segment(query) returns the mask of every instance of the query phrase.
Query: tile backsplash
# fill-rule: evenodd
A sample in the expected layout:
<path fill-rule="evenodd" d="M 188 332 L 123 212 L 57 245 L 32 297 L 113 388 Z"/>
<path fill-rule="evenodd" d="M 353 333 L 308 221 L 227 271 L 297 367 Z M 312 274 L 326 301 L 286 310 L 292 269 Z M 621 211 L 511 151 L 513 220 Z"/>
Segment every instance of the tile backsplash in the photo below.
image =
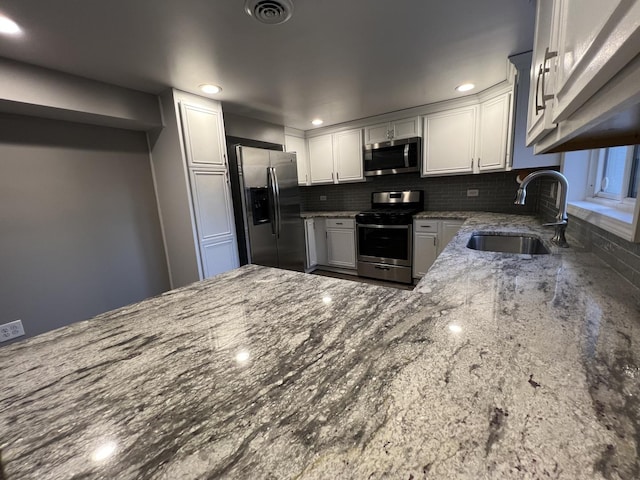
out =
<path fill-rule="evenodd" d="M 634 285 L 640 289 L 640 244 L 630 242 L 572 215 L 568 215 L 567 238 L 569 244 L 577 243 L 597 256 Z M 539 197 L 539 214 L 543 221 L 553 221 L 557 212 L 555 205 L 555 199 L 551 194 L 554 181 L 545 179 L 541 181 Z"/>
<path fill-rule="evenodd" d="M 450 211 L 454 210 L 473 211 L 487 211 L 499 213 L 534 214 L 537 210 L 537 188 L 529 191 L 526 206 L 514 206 L 514 200 L 518 185 L 515 179 L 518 172 L 502 172 L 475 175 L 450 176 L 421 178 L 417 173 L 368 177 L 367 182 L 332 185 L 307 186 L 300 188 L 303 211 L 364 210 L 371 208 L 371 193 L 377 191 L 410 190 L 408 189 L 424 190 L 425 198 L 425 209 L 433 211 Z M 478 196 L 467 196 L 467 190 L 478 190 Z M 326 201 L 320 198 L 326 196 Z"/>

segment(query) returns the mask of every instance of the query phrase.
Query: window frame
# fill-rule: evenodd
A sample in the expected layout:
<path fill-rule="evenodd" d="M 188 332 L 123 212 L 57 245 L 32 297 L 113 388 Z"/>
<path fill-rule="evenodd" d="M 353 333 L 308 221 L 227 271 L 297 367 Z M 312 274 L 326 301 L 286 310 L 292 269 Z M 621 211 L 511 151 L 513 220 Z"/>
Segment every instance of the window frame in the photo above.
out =
<path fill-rule="evenodd" d="M 615 203 L 620 204 L 620 207 L 625 210 L 632 209 L 636 202 L 636 198 L 629 197 L 629 191 L 631 183 L 631 175 L 633 171 L 633 165 L 636 158 L 637 145 L 624 146 L 627 149 L 623 177 L 623 181 L 620 193 L 614 193 L 604 192 L 602 188 L 604 168 L 606 163 L 609 148 L 596 149 L 592 150 L 590 158 L 590 179 L 588 189 L 591 198 L 584 198 L 588 201 L 593 201 L 597 203 L 603 203 L 615 207 Z"/>
<path fill-rule="evenodd" d="M 562 156 L 561 170 L 569 180 L 568 205 L 568 213 L 628 241 L 640 243 L 640 202 L 634 198 L 628 197 L 632 172 L 627 161 L 625 173 L 626 180 L 624 188 L 625 195 L 617 199 L 595 196 L 601 149 L 588 150 L 565 152 Z M 628 148 L 635 153 L 634 158 L 640 157 L 640 146 L 630 145 Z"/>

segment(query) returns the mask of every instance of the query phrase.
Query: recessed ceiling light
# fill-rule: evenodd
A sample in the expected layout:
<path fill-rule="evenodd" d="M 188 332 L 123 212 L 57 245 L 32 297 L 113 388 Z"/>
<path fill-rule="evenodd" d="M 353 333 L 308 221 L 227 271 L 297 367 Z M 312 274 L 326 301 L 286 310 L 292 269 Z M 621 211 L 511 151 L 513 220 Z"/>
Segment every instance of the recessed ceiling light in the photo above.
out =
<path fill-rule="evenodd" d="M 0 33 L 5 34 L 14 35 L 19 35 L 22 31 L 20 27 L 14 21 L 7 17 L 0 15 Z"/>
<path fill-rule="evenodd" d="M 322 119 L 315 119 L 311 122 L 314 126 L 318 126 L 323 124 L 324 123 Z"/>
<path fill-rule="evenodd" d="M 460 92 L 465 92 L 471 90 L 475 88 L 475 85 L 471 83 L 466 83 L 456 87 L 455 90 L 459 91 Z"/>
<path fill-rule="evenodd" d="M 200 88 L 202 92 L 209 94 L 216 94 L 222 91 L 222 88 L 216 85 L 208 84 L 203 84 L 198 88 Z"/>

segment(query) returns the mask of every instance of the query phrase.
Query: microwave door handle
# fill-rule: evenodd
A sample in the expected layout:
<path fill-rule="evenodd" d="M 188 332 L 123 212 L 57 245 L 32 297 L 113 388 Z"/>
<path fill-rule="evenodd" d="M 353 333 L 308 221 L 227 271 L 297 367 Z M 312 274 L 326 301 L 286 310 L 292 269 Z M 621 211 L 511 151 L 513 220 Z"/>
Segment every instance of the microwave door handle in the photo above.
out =
<path fill-rule="evenodd" d="M 409 145 L 407 142 L 404 147 L 404 159 L 405 167 L 409 168 Z"/>

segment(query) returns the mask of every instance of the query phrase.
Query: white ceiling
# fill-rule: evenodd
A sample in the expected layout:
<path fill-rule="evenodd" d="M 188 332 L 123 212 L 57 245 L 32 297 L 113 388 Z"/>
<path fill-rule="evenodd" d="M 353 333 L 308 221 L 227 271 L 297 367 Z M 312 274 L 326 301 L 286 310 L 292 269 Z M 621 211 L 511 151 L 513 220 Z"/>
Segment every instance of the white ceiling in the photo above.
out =
<path fill-rule="evenodd" d="M 294 0 L 294 16 L 284 25 L 263 25 L 244 13 L 244 0 L 11 0 L 0 3 L 0 12 L 15 20 L 25 32 L 20 38 L 0 38 L 0 56 L 42 66 L 151 93 L 158 93 L 170 86 L 196 94 L 201 83 L 213 83 L 224 87 L 218 97 L 226 110 L 306 130 L 311 129 L 310 119 L 320 117 L 329 125 L 460 96 L 453 87 L 470 80 L 481 90 L 506 79 L 507 56 L 532 49 L 535 3 L 531 0 Z"/>

